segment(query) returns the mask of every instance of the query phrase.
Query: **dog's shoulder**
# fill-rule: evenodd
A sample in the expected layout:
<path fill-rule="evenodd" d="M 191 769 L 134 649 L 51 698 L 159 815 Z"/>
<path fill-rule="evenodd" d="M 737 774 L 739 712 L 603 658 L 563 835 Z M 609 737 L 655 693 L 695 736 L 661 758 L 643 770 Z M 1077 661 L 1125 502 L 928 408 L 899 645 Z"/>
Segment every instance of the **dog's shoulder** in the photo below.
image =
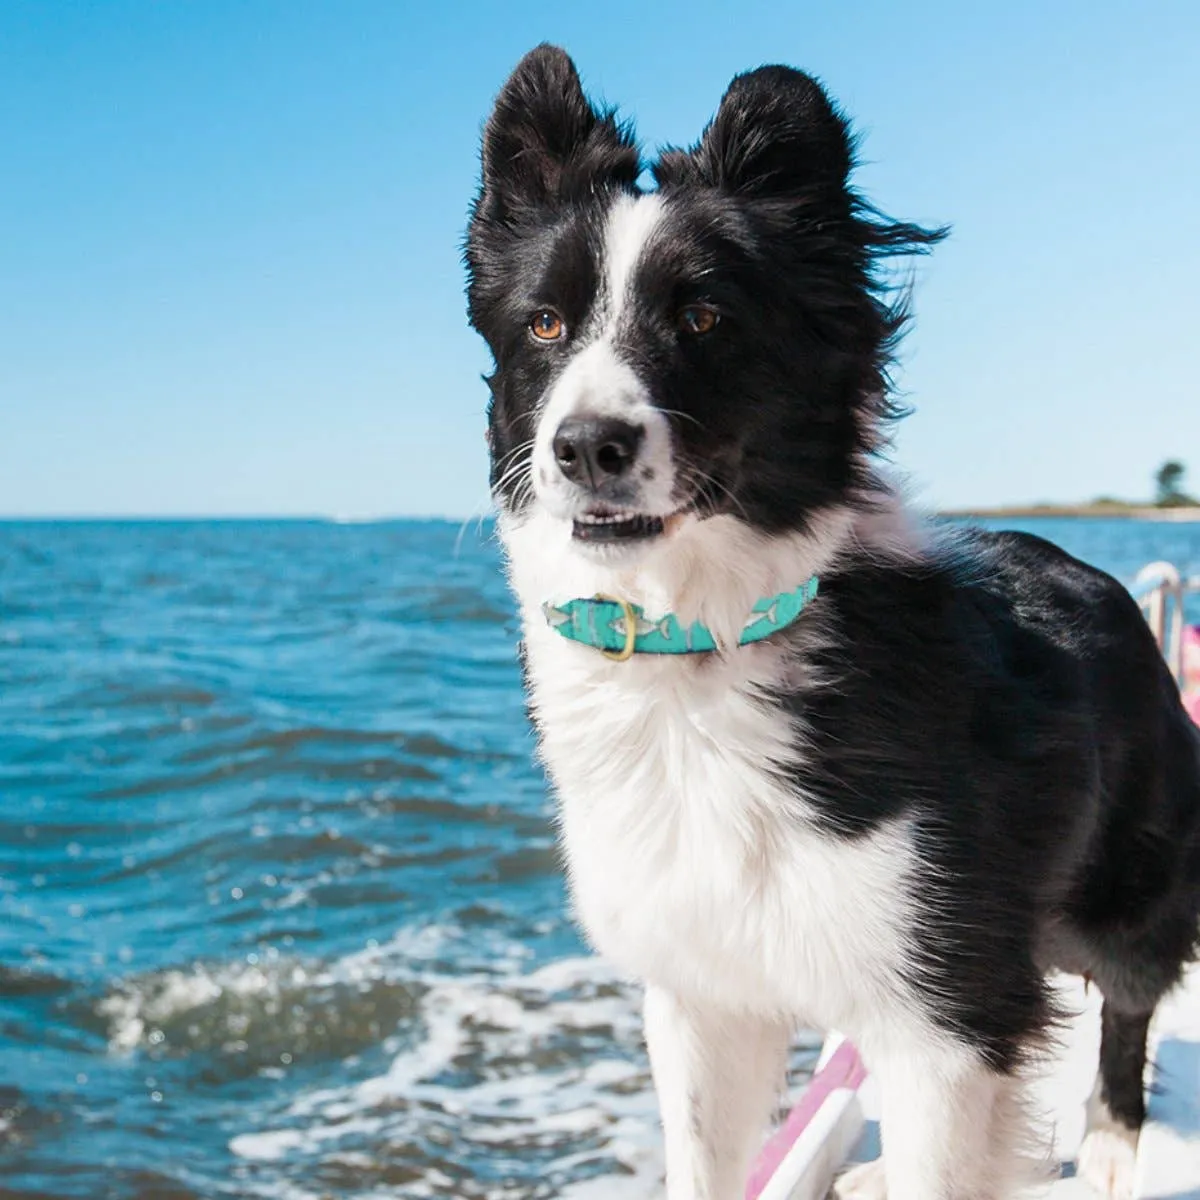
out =
<path fill-rule="evenodd" d="M 803 769 L 806 792 L 830 797 L 829 822 L 849 832 L 873 827 L 882 819 L 913 808 L 947 810 L 973 796 L 986 807 L 985 794 L 1044 796 L 1077 755 L 1091 753 L 1097 729 L 1110 727 L 1141 694 L 1147 678 L 1163 667 L 1135 602 L 1120 584 L 1042 539 L 1023 534 L 948 530 L 919 554 L 900 558 L 849 554 L 822 581 L 822 636 L 813 638 L 808 657 L 817 686 L 799 688 L 785 700 L 802 721 L 809 750 Z"/>

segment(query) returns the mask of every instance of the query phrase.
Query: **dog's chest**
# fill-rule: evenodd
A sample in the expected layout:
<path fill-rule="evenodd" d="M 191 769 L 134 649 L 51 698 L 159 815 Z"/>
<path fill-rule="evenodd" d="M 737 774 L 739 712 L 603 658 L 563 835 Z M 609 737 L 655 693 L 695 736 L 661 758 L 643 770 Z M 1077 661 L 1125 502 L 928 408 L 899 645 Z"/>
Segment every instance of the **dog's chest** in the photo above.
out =
<path fill-rule="evenodd" d="M 761 683 L 726 666 L 633 661 L 614 668 L 552 645 L 530 646 L 534 702 L 546 763 L 558 789 L 572 895 L 578 915 L 596 946 L 624 970 L 686 994 L 704 994 L 740 1008 L 751 1002 L 774 1010 L 796 1008 L 798 993 L 813 1017 L 845 1022 L 848 961 L 893 962 L 899 935 L 894 918 L 903 855 L 896 857 L 893 831 L 850 843 L 816 831 L 805 798 L 788 780 L 788 768 L 804 750 L 796 727 L 780 707 L 763 701 Z"/>

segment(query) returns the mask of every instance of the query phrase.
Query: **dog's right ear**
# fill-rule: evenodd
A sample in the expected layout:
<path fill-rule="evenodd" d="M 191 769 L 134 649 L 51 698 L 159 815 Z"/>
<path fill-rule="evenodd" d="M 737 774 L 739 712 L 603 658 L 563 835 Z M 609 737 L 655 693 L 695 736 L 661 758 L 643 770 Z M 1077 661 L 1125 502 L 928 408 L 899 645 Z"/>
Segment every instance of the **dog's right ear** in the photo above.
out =
<path fill-rule="evenodd" d="M 575 65 L 562 49 L 544 43 L 525 55 L 502 89 L 484 131 L 482 149 L 482 185 L 475 209 L 475 218 L 507 224 L 534 210 L 582 199 L 605 186 L 632 187 L 640 171 L 640 157 L 631 130 L 618 124 L 611 112 L 598 112 L 585 97 Z"/>

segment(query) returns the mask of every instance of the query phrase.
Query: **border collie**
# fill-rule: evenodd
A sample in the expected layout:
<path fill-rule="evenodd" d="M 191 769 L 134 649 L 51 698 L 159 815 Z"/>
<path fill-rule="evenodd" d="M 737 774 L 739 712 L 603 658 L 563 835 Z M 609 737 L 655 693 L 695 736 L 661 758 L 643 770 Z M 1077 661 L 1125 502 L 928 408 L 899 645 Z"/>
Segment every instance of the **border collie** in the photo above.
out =
<path fill-rule="evenodd" d="M 1128 1196 L 1143 1100 L 1147 1023 L 1196 950 L 1200 886 L 1200 741 L 1134 601 L 1115 581 L 1038 538 L 1012 533 L 923 536 L 872 465 L 896 410 L 887 371 L 906 314 L 887 287 L 886 256 L 922 251 L 942 234 L 887 219 L 849 187 L 854 145 L 845 119 L 810 75 L 773 65 L 735 77 L 696 146 L 662 152 L 646 189 L 632 129 L 588 102 L 569 56 L 545 45 L 527 54 L 503 88 L 483 134 L 481 183 L 466 239 L 470 320 L 491 348 L 489 439 L 501 539 L 522 615 L 527 686 L 543 758 L 557 794 L 573 907 L 593 946 L 645 985 L 645 1031 L 661 1108 L 670 1200 L 738 1200 L 776 1097 L 790 1037 L 798 1023 L 842 1030 L 856 1042 L 881 1088 L 883 1160 L 844 1179 L 841 1194 L 907 1200 L 995 1200 L 1012 1195 L 1028 1162 L 1021 1082 L 1055 1020 L 1045 976 L 1052 968 L 1085 975 L 1104 993 L 1100 1069 L 1079 1170 L 1111 1197 Z"/>

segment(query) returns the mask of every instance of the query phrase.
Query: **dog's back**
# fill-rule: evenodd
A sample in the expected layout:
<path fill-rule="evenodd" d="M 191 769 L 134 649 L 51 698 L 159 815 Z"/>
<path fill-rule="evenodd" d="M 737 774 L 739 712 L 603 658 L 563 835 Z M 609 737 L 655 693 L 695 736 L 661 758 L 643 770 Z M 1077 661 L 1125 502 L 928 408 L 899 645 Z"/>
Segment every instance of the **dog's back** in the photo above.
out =
<path fill-rule="evenodd" d="M 1091 977 L 1113 1007 L 1147 1013 L 1179 978 L 1185 962 L 1196 955 L 1200 921 L 1200 733 L 1185 712 L 1176 685 L 1134 600 L 1115 580 L 1038 537 L 1008 533 L 988 537 L 1003 566 L 995 581 L 1028 634 L 1064 651 L 1060 671 L 1073 677 L 1069 710 L 1085 723 L 1091 753 L 1076 760 L 1095 764 L 1081 838 L 1062 861 L 1064 887 L 1048 911 L 1046 954 L 1052 965 Z"/>

